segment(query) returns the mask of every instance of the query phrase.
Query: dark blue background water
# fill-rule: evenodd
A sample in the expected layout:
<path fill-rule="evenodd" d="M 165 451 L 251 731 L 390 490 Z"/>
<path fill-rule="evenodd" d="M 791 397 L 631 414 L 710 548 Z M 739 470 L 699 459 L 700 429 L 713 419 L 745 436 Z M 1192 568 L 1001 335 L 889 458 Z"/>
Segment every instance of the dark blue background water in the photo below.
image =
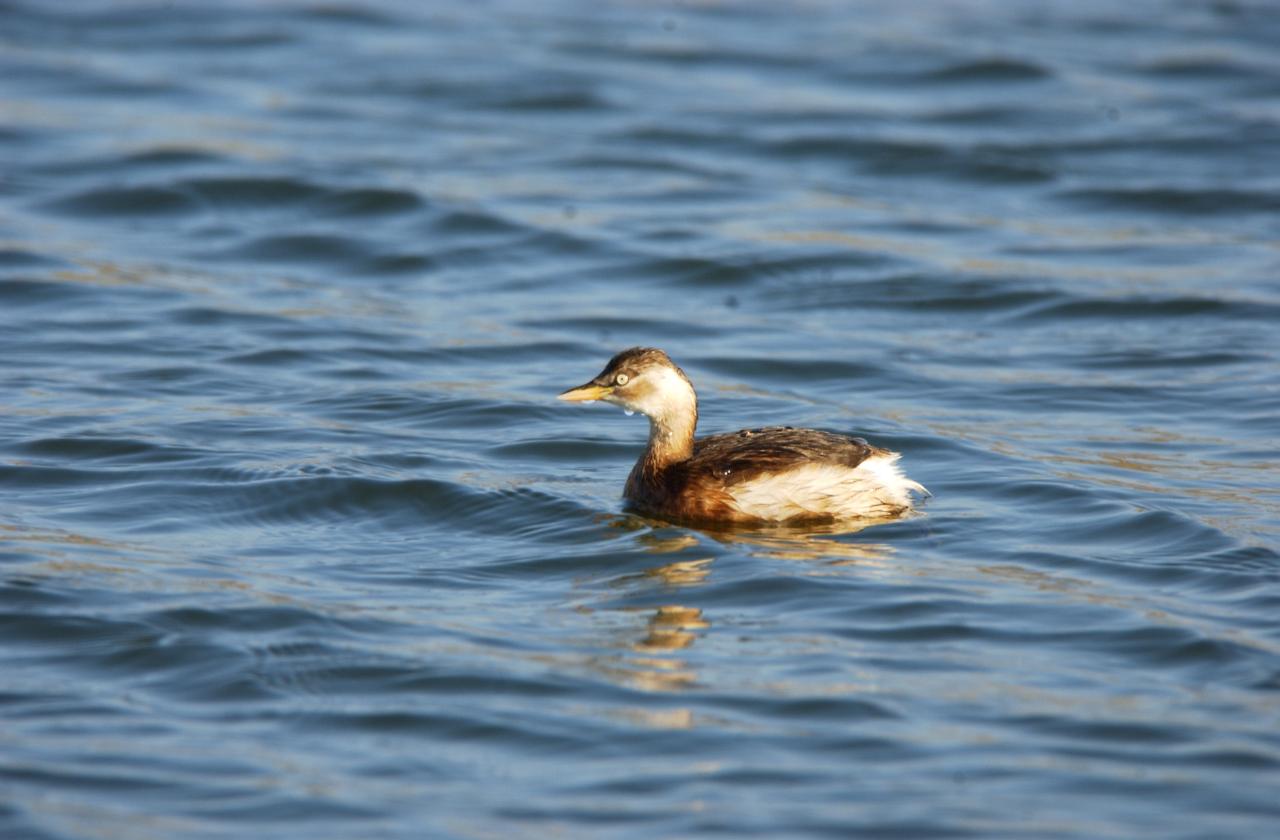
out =
<path fill-rule="evenodd" d="M 889 3 L 59 3 L 6 1 L 0 13 L 0 835 L 25 838 L 316 837 L 1262 837 L 1280 825 L 1280 18 L 1265 2 Z M 617 497 L 646 432 L 642 419 L 554 402 L 622 346 L 663 346 L 700 386 L 704 432 L 783 422 L 853 432 L 903 452 L 907 471 L 936 493 L 924 516 L 851 534 L 712 534 L 626 516 Z"/>

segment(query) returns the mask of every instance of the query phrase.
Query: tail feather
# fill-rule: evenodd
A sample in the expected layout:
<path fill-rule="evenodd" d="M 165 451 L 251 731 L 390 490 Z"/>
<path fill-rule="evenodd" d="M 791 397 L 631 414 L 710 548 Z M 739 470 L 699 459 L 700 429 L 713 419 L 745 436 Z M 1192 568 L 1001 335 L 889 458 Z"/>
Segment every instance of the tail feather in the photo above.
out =
<path fill-rule="evenodd" d="M 905 476 L 897 462 L 901 456 L 895 452 L 882 456 L 870 458 L 862 464 L 879 479 L 887 495 L 886 503 L 899 506 L 905 509 L 911 508 L 914 503 L 909 493 L 916 492 L 927 498 L 933 495 L 921 484 Z"/>
<path fill-rule="evenodd" d="M 930 498 L 934 495 L 928 489 L 921 484 L 904 476 L 903 479 L 903 486 L 909 490 L 920 494 L 925 498 Z"/>

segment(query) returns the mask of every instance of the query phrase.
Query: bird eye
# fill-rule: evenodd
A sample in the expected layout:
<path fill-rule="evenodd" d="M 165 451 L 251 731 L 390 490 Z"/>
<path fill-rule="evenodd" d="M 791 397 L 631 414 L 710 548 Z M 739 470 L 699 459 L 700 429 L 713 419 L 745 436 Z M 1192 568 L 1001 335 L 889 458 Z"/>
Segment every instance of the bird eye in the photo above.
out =
<path fill-rule="evenodd" d="M 617 374 L 614 381 L 617 386 L 622 386 L 626 385 L 629 380 L 629 376 L 625 373 Z"/>

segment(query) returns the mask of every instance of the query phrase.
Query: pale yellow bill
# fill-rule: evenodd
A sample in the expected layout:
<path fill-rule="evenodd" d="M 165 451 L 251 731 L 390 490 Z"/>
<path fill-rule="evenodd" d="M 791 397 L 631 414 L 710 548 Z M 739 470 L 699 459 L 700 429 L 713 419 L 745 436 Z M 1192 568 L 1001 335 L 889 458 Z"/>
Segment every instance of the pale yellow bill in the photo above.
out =
<path fill-rule="evenodd" d="M 581 402 L 592 401 L 600 399 L 607 395 L 611 390 L 607 387 L 589 383 L 578 387 L 570 389 L 557 396 L 561 400 L 573 402 Z"/>

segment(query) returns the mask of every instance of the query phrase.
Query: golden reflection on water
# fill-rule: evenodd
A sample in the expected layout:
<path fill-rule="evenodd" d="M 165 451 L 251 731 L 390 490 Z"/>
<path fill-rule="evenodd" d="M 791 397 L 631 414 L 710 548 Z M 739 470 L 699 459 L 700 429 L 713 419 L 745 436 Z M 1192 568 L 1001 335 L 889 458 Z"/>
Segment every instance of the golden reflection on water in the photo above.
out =
<path fill-rule="evenodd" d="M 612 579 L 611 594 L 619 587 L 641 591 L 656 586 L 671 590 L 672 601 L 656 608 L 620 607 L 618 612 L 645 615 L 643 625 L 632 624 L 615 643 L 618 653 L 592 661 L 592 668 L 600 674 L 627 687 L 649 692 L 675 693 L 692 687 L 700 679 L 691 653 L 701 637 L 712 630 L 713 622 L 696 603 L 698 588 L 710 579 L 715 561 L 714 555 L 675 560 Z M 693 551 L 710 543 L 766 558 L 810 564 L 807 573 L 818 575 L 849 572 L 834 567 L 857 566 L 861 569 L 894 570 L 893 549 L 885 544 L 840 540 L 874 523 L 842 524 L 823 527 L 775 528 L 764 531 L 677 531 L 667 523 L 635 516 L 620 516 L 609 525 L 634 532 L 634 543 L 650 554 L 667 555 Z M 696 721 L 688 710 L 634 708 L 621 712 L 629 719 L 657 728 L 692 728 Z"/>
<path fill-rule="evenodd" d="M 658 554 L 668 554 L 695 547 L 700 543 L 692 534 L 684 533 L 672 535 L 655 532 L 650 532 L 638 535 L 636 542 L 648 552 Z"/>
<path fill-rule="evenodd" d="M 895 551 L 887 544 L 843 541 L 810 532 L 798 532 L 794 535 L 778 534 L 725 534 L 715 535 L 717 540 L 749 552 L 755 556 L 777 559 L 803 561 L 824 561 L 824 566 L 866 565 L 872 567 L 885 567 L 885 560 Z"/>
<path fill-rule="evenodd" d="M 704 582 L 710 573 L 710 567 L 713 562 L 713 557 L 687 561 L 679 561 L 646 570 L 643 574 L 647 577 L 658 578 L 668 586 L 688 586 Z"/>
<path fill-rule="evenodd" d="M 709 629 L 710 623 L 703 616 L 701 608 L 674 605 L 660 607 L 648 620 L 648 635 L 632 647 L 635 651 L 649 653 L 660 653 L 666 651 L 678 651 L 686 649 L 694 643 L 696 636 L 692 631 Z"/>
<path fill-rule="evenodd" d="M 1258 512 L 1274 517 L 1280 515 L 1280 462 L 1264 458 L 1249 460 L 1206 457 L 1202 452 L 1227 449 L 1239 443 L 1207 432 L 1193 434 L 1150 424 L 1131 427 L 1120 432 L 1108 429 L 1083 433 L 1078 426 L 1040 422 L 1031 426 L 1020 420 L 1000 421 L 989 417 L 976 421 L 972 414 L 954 417 L 938 416 L 917 421 L 942 439 L 970 444 L 999 455 L 1053 466 L 1046 474 L 1067 484 L 1104 486 L 1132 492 L 1152 500 L 1209 502 L 1219 509 L 1214 515 L 1197 515 L 1200 521 L 1250 545 L 1272 545 L 1279 530 Z M 1238 513 L 1232 514 L 1222 509 L 1223 505 L 1233 506 Z M 1035 379 L 1049 381 L 1048 373 L 1038 373 Z"/>
<path fill-rule="evenodd" d="M 937 208 L 902 205 L 819 192 L 801 196 L 798 205 L 816 207 L 856 207 L 881 214 L 964 229 L 989 228 L 1026 238 L 1034 250 L 1025 249 L 1012 257 L 967 254 L 919 237 L 853 234 L 841 229 L 820 228 L 781 230 L 752 221 L 732 220 L 716 226 L 724 235 L 746 241 L 802 245 L 812 243 L 841 246 L 857 251 L 896 255 L 915 260 L 929 261 L 949 271 L 987 276 L 1048 276 L 1074 280 L 1119 280 L 1140 286 L 1161 285 L 1204 278 L 1204 266 L 1169 265 L 1134 267 L 1116 259 L 1091 265 L 1062 261 L 1059 254 L 1091 253 L 1101 249 L 1195 244 L 1230 247 L 1243 243 L 1267 246 L 1271 243 L 1242 235 L 1224 235 L 1189 227 L 1154 230 L 1138 227 L 1072 225 L 989 216 L 940 212 Z"/>
<path fill-rule="evenodd" d="M 250 578 L 242 579 L 233 572 L 210 567 L 207 576 L 194 576 L 181 558 L 149 545 L 111 540 L 68 531 L 35 528 L 9 523 L 0 523 L 0 545 L 17 544 L 28 558 L 7 564 L 6 571 L 11 575 L 21 575 L 33 580 L 100 586 L 115 592 L 154 595 L 188 595 L 198 593 L 234 592 L 268 604 L 295 606 L 311 610 L 333 610 L 357 611 L 358 607 L 316 603 L 278 590 L 296 586 L 296 578 L 258 570 Z"/>
<path fill-rule="evenodd" d="M 68 531 L 42 530 L 0 522 L 0 540 L 10 540 L 53 545 L 84 546 L 99 547 L 105 549 L 118 550 L 123 548 L 125 544 L 100 538 Z"/>
<path fill-rule="evenodd" d="M 630 649 L 635 655 L 627 657 L 628 682 L 634 687 L 650 691 L 670 691 L 685 688 L 697 682 L 697 674 L 688 661 L 677 655 L 688 650 L 697 640 L 698 632 L 708 630 L 711 623 L 705 619 L 700 608 L 677 605 L 661 606 L 649 616 L 646 624 L 647 634 L 631 644 Z"/>
<path fill-rule="evenodd" d="M 666 693 L 690 687 L 698 681 L 697 672 L 682 655 L 693 646 L 700 632 L 711 627 L 699 608 L 668 604 L 653 611 L 646 622 L 644 635 L 636 639 L 629 630 L 622 643 L 623 653 L 593 661 L 591 668 L 608 679 L 626 687 L 654 693 Z M 634 714 L 646 714 L 648 709 L 636 708 Z"/>
<path fill-rule="evenodd" d="M 749 552 L 756 556 L 790 560 L 829 561 L 834 565 L 844 565 L 861 560 L 874 564 L 892 554 L 894 550 L 889 544 L 845 541 L 835 537 L 849 537 L 876 525 L 916 518 L 923 515 L 918 513 L 900 517 L 812 524 L 797 526 L 777 525 L 759 529 L 731 529 L 698 530 L 696 534 L 720 544 Z M 647 552 L 658 554 L 673 553 L 696 547 L 702 542 L 694 532 L 684 530 L 673 534 L 669 523 L 636 515 L 613 517 L 609 525 L 627 530 L 653 529 L 637 535 L 636 540 Z M 649 570 L 648 574 L 674 574 L 677 570 L 665 566 Z"/>
<path fill-rule="evenodd" d="M 630 625 L 615 644 L 619 653 L 591 661 L 591 668 L 606 678 L 627 687 L 649 692 L 673 692 L 689 687 L 697 682 L 697 672 L 683 655 L 696 643 L 699 635 L 712 626 L 700 607 L 671 602 L 655 608 L 622 607 L 619 611 L 629 614 L 648 614 L 643 627 L 637 635 L 635 625 Z M 708 579 L 714 557 L 674 561 L 616 578 L 611 587 L 638 588 L 655 585 L 680 591 L 700 585 Z M 669 554 L 696 548 L 700 541 L 692 534 L 651 530 L 635 534 L 635 541 L 651 554 Z M 657 728 L 692 728 L 693 718 L 690 710 L 653 710 L 634 706 L 621 712 L 628 719 Z M 647 526 L 637 517 L 615 517 L 609 524 L 625 530 L 636 530 Z M 586 607 L 585 612 L 594 613 L 595 609 Z"/>
<path fill-rule="evenodd" d="M 695 720 L 692 710 L 686 707 L 681 707 L 673 709 L 643 709 L 635 707 L 614 711 L 614 715 L 636 725 L 644 726 L 654 729 L 677 730 L 688 730 L 694 728 Z"/>
<path fill-rule="evenodd" d="M 648 613 L 642 634 L 638 638 L 631 632 L 626 633 L 622 645 L 626 652 L 600 669 L 603 673 L 631 687 L 647 691 L 664 692 L 685 688 L 697 682 L 697 672 L 682 655 L 696 643 L 700 633 L 712 627 L 701 608 L 677 603 L 652 608 L 624 608 L 625 612 Z M 639 574 L 625 576 L 621 582 L 658 582 L 661 586 L 677 589 L 701 585 L 709 576 L 713 558 L 707 558 L 677 561 L 648 569 Z M 650 548 L 657 551 L 674 550 L 659 537 Z M 677 538 L 675 542 L 684 544 L 685 540 Z"/>

